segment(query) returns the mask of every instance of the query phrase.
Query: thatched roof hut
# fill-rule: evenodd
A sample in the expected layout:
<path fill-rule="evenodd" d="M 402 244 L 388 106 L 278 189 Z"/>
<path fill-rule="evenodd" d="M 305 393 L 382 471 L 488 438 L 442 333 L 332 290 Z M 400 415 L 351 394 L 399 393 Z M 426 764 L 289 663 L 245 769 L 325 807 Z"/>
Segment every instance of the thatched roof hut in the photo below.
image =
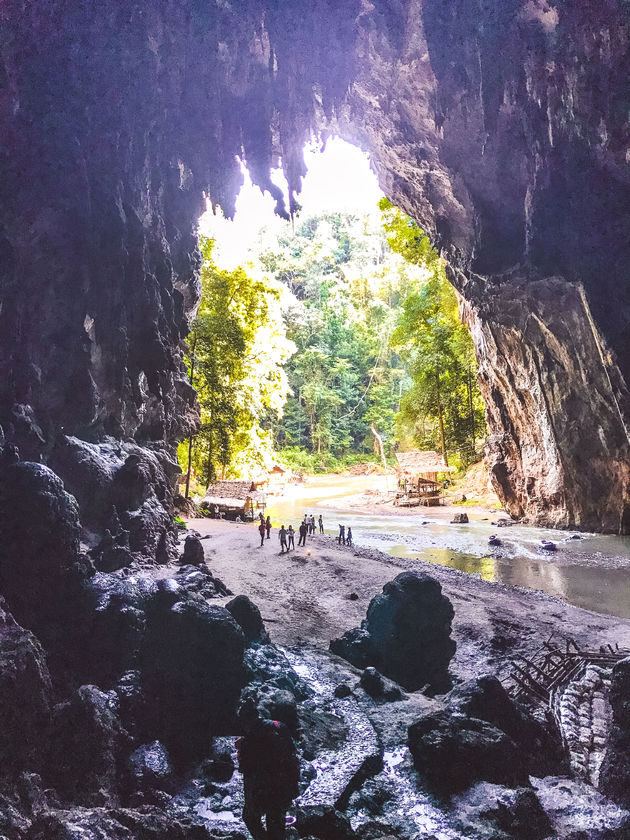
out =
<path fill-rule="evenodd" d="M 451 472 L 456 468 L 447 466 L 442 455 L 434 451 L 427 451 L 413 450 L 408 452 L 396 453 L 396 458 L 398 462 L 398 471 L 404 475 L 413 478 L 423 478 L 435 482 L 438 473 Z"/>
<path fill-rule="evenodd" d="M 221 509 L 229 511 L 242 511 L 246 513 L 253 509 L 253 503 L 261 498 L 261 494 L 256 491 L 254 482 L 250 480 L 222 480 L 209 485 L 199 507 L 208 508 L 212 505 L 216 505 Z"/>

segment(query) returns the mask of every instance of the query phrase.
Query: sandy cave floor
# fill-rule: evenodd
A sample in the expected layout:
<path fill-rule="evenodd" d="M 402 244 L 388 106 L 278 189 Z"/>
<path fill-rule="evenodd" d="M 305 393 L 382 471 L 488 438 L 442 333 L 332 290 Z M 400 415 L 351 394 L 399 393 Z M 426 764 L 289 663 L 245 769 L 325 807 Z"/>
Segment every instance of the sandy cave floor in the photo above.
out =
<path fill-rule="evenodd" d="M 309 644 L 326 649 L 331 639 L 360 624 L 371 598 L 381 590 L 382 586 L 402 571 L 409 569 L 425 571 L 438 579 L 454 607 L 453 634 L 458 644 L 451 670 L 456 677 L 467 678 L 486 672 L 507 677 L 511 660 L 518 654 L 531 655 L 550 635 L 559 640 L 571 637 L 583 648 L 595 648 L 608 643 L 630 650 L 630 621 L 581 609 L 538 591 L 485 581 L 464 572 L 415 559 L 394 557 L 371 548 L 339 546 L 333 537 L 324 535 L 307 538 L 307 547 L 280 555 L 277 528 L 261 549 L 256 525 L 208 519 L 189 520 L 188 528 L 202 536 L 206 560 L 210 568 L 234 593 L 247 595 L 258 605 L 274 642 L 287 646 Z M 212 603 L 228 602 L 227 598 Z"/>

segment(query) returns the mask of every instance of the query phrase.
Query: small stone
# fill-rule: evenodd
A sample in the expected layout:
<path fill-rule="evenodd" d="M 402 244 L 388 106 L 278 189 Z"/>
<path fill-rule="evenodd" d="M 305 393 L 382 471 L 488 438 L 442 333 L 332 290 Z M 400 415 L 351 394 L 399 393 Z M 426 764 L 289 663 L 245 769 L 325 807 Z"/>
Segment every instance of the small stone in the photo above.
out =
<path fill-rule="evenodd" d="M 342 683 L 335 687 L 334 696 L 339 699 L 344 699 L 352 694 L 352 690 L 350 686 L 346 683 Z"/>

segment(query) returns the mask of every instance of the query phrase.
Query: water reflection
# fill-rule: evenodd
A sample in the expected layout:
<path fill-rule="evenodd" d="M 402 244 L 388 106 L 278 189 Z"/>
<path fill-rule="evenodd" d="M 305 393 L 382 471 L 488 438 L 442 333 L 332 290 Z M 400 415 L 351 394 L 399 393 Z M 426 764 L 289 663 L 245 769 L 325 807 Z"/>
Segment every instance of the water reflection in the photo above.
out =
<path fill-rule="evenodd" d="M 586 534 L 579 540 L 569 540 L 572 532 L 547 531 L 531 527 L 517 525 L 501 530 L 502 546 L 488 554 L 487 538 L 494 530 L 489 519 L 478 518 L 463 526 L 453 526 L 442 520 L 431 519 L 430 510 L 417 515 L 402 517 L 390 514 L 369 515 L 353 509 L 343 509 L 343 497 L 332 500 L 314 495 L 310 498 L 273 501 L 268 508 L 274 525 L 298 523 L 304 514 L 323 515 L 326 534 L 337 535 L 339 522 L 352 526 L 355 544 L 379 549 L 395 557 L 410 559 L 417 558 L 479 576 L 483 579 L 543 591 L 575 605 L 598 612 L 630 618 L 630 538 Z M 560 550 L 553 555 L 540 551 L 540 540 L 544 538 L 558 541 Z M 613 567 L 596 564 L 598 557 L 618 557 L 618 567 Z M 593 561 L 591 565 L 584 565 L 585 555 Z"/>

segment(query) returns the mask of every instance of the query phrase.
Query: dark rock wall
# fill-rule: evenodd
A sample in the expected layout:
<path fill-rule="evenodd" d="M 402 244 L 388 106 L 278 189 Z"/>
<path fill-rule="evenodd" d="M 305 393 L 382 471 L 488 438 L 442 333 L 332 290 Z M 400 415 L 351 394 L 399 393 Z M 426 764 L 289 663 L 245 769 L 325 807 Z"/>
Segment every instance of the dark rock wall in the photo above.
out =
<path fill-rule="evenodd" d="M 193 395 L 186 382 L 179 346 L 199 294 L 195 222 L 204 207 L 204 190 L 229 213 L 241 180 L 237 154 L 246 159 L 254 180 L 276 195 L 279 213 L 287 210 L 268 177 L 271 164 L 281 155 L 294 200 L 303 172 L 300 148 L 312 131 L 334 129 L 370 150 L 385 192 L 423 224 L 448 259 L 475 339 L 492 433 L 489 451 L 494 481 L 510 512 L 555 524 L 621 530 L 630 528 L 627 378 L 630 374 L 630 288 L 625 276 L 629 239 L 627 6 L 620 0 L 560 0 L 421 0 L 363 3 L 353 0 L 216 2 L 212 0 L 104 2 L 95 10 L 79 0 L 50 0 L 37 4 L 6 0 L 0 21 L 0 426 L 26 457 L 49 461 L 70 487 L 86 462 L 79 444 L 67 445 L 64 435 L 90 442 L 107 460 L 111 438 L 133 442 L 162 463 L 157 485 L 168 483 L 175 445 L 197 422 Z M 171 550 L 170 493 L 152 504 L 147 554 Z M 102 522 L 111 499 L 91 517 Z"/>

